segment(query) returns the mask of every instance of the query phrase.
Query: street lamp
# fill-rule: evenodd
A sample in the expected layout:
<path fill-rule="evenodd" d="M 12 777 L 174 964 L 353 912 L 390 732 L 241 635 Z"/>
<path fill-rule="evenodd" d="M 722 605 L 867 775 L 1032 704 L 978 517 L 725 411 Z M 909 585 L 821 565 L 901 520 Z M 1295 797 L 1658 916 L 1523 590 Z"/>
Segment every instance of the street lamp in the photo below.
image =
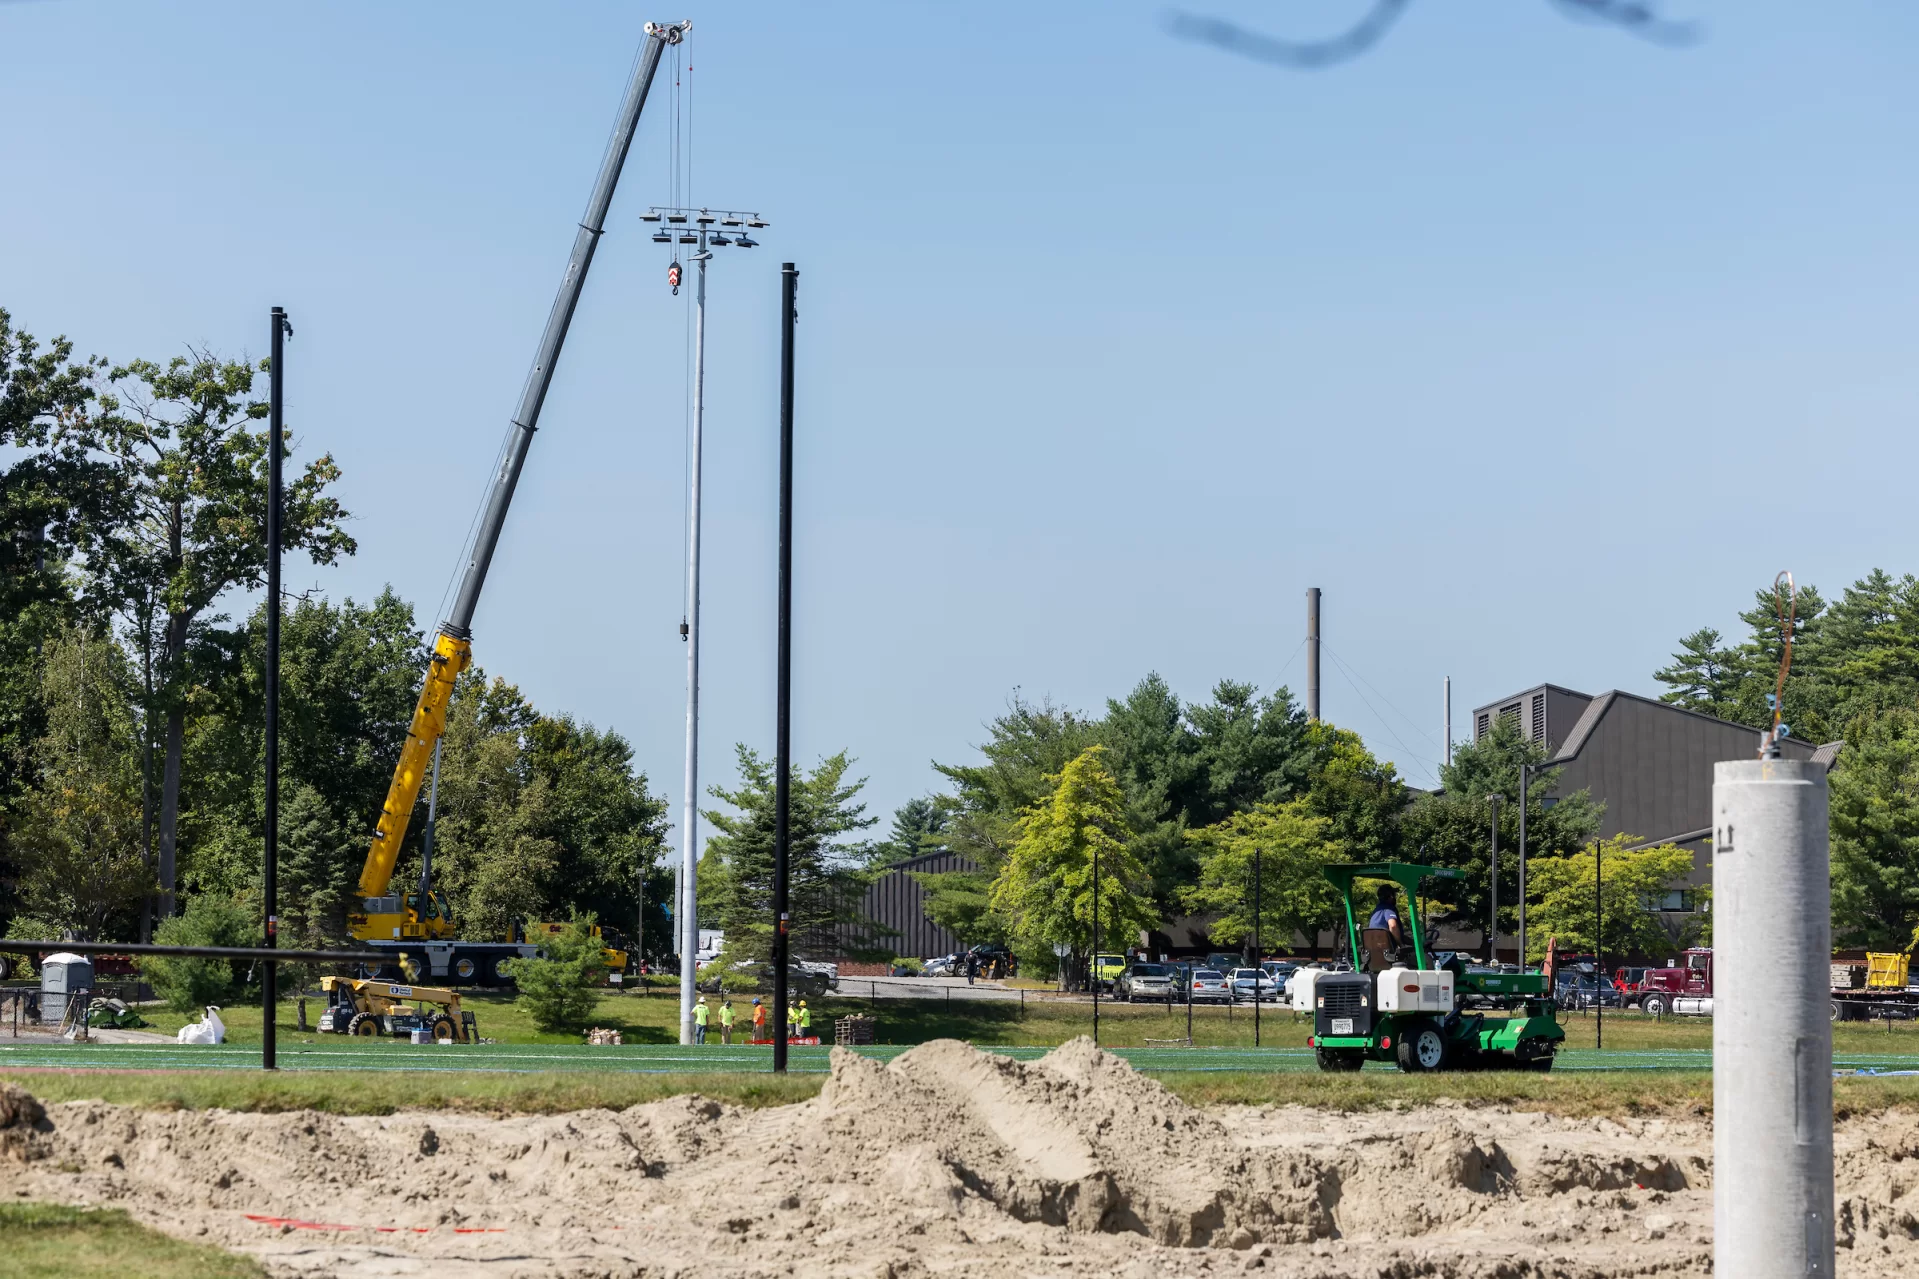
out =
<path fill-rule="evenodd" d="M 1491 891 L 1490 918 L 1488 932 L 1488 962 L 1497 969 L 1498 849 L 1498 812 L 1502 797 L 1496 791 L 1488 797 L 1491 810 Z M 1521 956 L 1523 971 L 1523 949 Z"/>
<path fill-rule="evenodd" d="M 681 1044 L 692 1044 L 696 953 L 698 940 L 697 899 L 697 796 L 701 487 L 706 284 L 707 266 L 715 248 L 731 245 L 751 248 L 758 244 L 744 236 L 722 237 L 710 230 L 715 220 L 737 219 L 759 228 L 767 224 L 756 214 L 672 206 L 652 206 L 640 219 L 657 225 L 654 241 L 696 244 L 691 260 L 697 265 L 692 437 L 688 457 L 688 543 L 686 618 L 680 631 L 687 646 L 687 694 L 679 915 L 679 945 L 681 961 Z M 676 259 L 669 268 L 668 280 L 676 295 L 681 282 L 681 267 Z M 776 1036 L 784 1034 L 784 1027 L 774 1027 Z M 669 232 L 666 227 L 690 228 L 696 228 Z"/>
<path fill-rule="evenodd" d="M 1548 760 L 1537 763 L 1521 763 L 1520 769 L 1518 845 L 1519 867 L 1518 937 L 1520 970 L 1525 972 L 1526 960 L 1526 906 L 1527 824 L 1530 777 L 1554 766 L 1554 761 Z"/>

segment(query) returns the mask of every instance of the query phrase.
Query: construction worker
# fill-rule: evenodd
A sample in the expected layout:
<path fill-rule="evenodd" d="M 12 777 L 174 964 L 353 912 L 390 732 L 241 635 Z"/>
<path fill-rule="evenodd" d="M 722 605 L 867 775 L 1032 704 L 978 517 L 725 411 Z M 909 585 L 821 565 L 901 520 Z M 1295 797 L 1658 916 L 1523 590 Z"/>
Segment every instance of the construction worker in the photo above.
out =
<path fill-rule="evenodd" d="M 730 1045 L 732 1030 L 735 1018 L 735 1013 L 730 997 L 723 998 L 719 1010 L 719 1019 L 723 1044 Z"/>
<path fill-rule="evenodd" d="M 811 1012 L 805 1000 L 801 999 L 798 1005 L 799 1038 L 811 1038 Z"/>
<path fill-rule="evenodd" d="M 704 995 L 699 995 L 693 1010 L 694 1026 L 694 1044 L 703 1045 L 706 1041 L 706 1032 L 710 1016 L 710 1011 Z"/>
<path fill-rule="evenodd" d="M 798 1004 L 789 1004 L 786 1013 L 787 1024 L 786 1033 L 788 1041 L 792 1041 L 798 1037 L 799 1020 L 800 1016 Z"/>
<path fill-rule="evenodd" d="M 766 1010 L 760 997 L 754 997 L 752 1011 L 752 1040 L 757 1041 L 765 1041 L 771 1038 L 767 1033 L 766 1020 Z"/>

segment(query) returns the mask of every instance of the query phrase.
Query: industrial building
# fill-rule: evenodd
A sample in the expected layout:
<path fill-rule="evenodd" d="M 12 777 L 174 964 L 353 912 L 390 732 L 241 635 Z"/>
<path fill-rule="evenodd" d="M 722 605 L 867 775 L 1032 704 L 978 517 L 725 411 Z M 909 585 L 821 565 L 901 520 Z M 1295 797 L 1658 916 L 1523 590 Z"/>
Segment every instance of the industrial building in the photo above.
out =
<path fill-rule="evenodd" d="M 1548 752 L 1547 766 L 1560 772 L 1547 800 L 1584 790 L 1604 805 L 1602 838 L 1625 834 L 1642 841 L 1674 844 L 1694 854 L 1694 873 L 1659 905 L 1675 924 L 1704 905 L 1694 890 L 1711 882 L 1711 797 L 1715 762 L 1753 758 L 1760 736 L 1753 728 L 1617 689 L 1593 696 L 1553 684 L 1542 684 L 1476 708 L 1472 718 L 1474 741 L 1486 736 L 1498 720 L 1511 721 Z M 1831 767 L 1842 743 L 1819 745 L 1787 737 L 1780 745 L 1783 758 L 1817 761 Z"/>

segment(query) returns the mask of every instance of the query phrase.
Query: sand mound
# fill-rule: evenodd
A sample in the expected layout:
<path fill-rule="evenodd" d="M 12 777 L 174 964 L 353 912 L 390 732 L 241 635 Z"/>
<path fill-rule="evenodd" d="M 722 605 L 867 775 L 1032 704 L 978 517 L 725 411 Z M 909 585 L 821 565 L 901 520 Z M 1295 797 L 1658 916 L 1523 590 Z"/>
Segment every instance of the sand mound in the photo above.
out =
<path fill-rule="evenodd" d="M 1169 1245 L 1248 1244 L 1262 1239 L 1290 1243 L 1330 1232 L 1331 1223 L 1318 1197 L 1318 1169 L 1296 1159 L 1252 1156 L 1222 1128 L 1119 1060 L 1081 1039 L 1031 1064 L 979 1052 L 958 1041 L 938 1041 L 915 1048 L 885 1067 L 842 1050 L 833 1054 L 833 1077 L 819 1100 L 822 1140 L 808 1166 L 824 1180 L 905 1192 L 922 1204 L 960 1209 L 973 1197 L 1014 1218 L 1086 1232 L 1137 1233 Z"/>
<path fill-rule="evenodd" d="M 817 1101 L 753 1113 L 690 1096 L 614 1112 L 498 1119 L 444 1112 L 344 1118 L 309 1113 L 143 1112 L 92 1102 L 42 1108 L 25 1092 L 0 1086 L 0 1196 L 120 1205 L 160 1229 L 256 1253 L 276 1276 L 482 1276 L 498 1279 L 831 1277 L 1195 1276 L 1255 1272 L 1295 1279 L 1582 1279 L 1711 1275 L 1710 1127 L 1698 1120 L 1584 1120 L 1444 1106 L 1350 1116 L 1291 1107 L 1196 1110 L 1083 1040 L 1025 1064 L 945 1042 L 922 1045 L 886 1065 L 836 1052 L 831 1080 Z M 1840 1273 L 1850 1279 L 1890 1279 L 1919 1271 L 1919 1116 L 1897 1111 L 1839 1129 Z"/>

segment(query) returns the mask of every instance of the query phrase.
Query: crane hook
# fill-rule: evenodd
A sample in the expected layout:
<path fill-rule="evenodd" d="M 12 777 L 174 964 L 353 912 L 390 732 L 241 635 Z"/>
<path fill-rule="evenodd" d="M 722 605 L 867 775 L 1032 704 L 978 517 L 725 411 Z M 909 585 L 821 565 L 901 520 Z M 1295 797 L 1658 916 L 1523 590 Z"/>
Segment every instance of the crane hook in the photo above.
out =
<path fill-rule="evenodd" d="M 682 266 L 676 259 L 671 262 L 667 275 L 668 282 L 674 296 L 678 294 L 682 278 Z"/>

